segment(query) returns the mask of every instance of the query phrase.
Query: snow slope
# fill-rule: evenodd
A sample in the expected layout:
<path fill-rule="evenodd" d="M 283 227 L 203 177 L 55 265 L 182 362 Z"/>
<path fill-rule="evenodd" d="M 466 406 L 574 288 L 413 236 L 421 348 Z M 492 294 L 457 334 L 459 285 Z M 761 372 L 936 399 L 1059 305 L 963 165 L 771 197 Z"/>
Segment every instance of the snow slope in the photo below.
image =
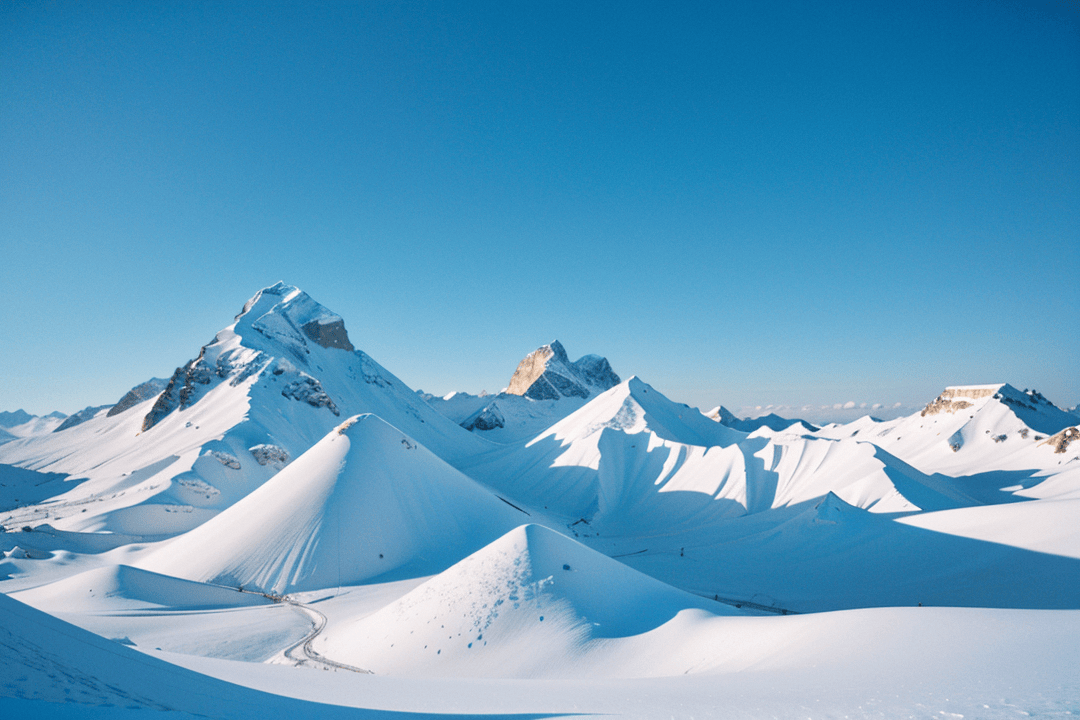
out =
<path fill-rule="evenodd" d="M 1043 506 L 1044 501 L 959 509 L 895 518 L 851 506 L 834 496 L 729 520 L 707 532 L 672 538 L 642 536 L 589 543 L 635 568 L 675 586 L 699 593 L 798 612 L 813 612 L 864 607 L 945 606 L 1050 609 L 1080 609 L 1080 525 L 1071 521 L 1077 510 L 1075 503 Z"/>
<path fill-rule="evenodd" d="M 271 603 L 261 595 L 239 592 L 235 589 L 179 579 L 124 565 L 111 565 L 90 570 L 50 584 L 11 594 L 17 599 L 39 609 L 62 613 L 76 606 L 80 612 L 128 610 L 166 609 L 187 611 L 210 608 L 241 607 Z"/>
<path fill-rule="evenodd" d="M 587 667 L 592 675 L 610 677 L 673 674 L 670 629 L 656 631 L 684 614 L 736 615 L 739 610 L 674 589 L 542 526 L 524 524 L 375 613 L 344 625 L 321 637 L 316 646 L 320 653 L 385 675 L 531 678 L 574 677 Z M 656 648 L 635 647 L 635 654 L 616 663 L 618 640 L 657 631 Z M 679 663 L 679 675 L 686 669 Z"/>
<path fill-rule="evenodd" d="M 571 531 L 581 536 L 651 536 L 661 528 L 669 536 L 698 533 L 726 519 L 817 499 L 833 492 L 849 504 L 879 512 L 893 513 L 966 506 L 980 502 L 962 491 L 919 471 L 869 443 L 815 438 L 802 432 L 776 433 L 761 428 L 750 436 L 705 418 L 698 410 L 674 403 L 635 377 L 595 399 L 526 444 L 504 448 L 477 458 L 464 470 L 532 506 L 544 508 L 563 517 Z"/>
<path fill-rule="evenodd" d="M 460 473 L 407 436 L 372 414 L 348 419 L 264 485 L 207 523 L 173 540 L 141 562 L 142 566 L 165 574 L 277 594 L 357 584 L 379 576 L 424 575 L 437 572 L 520 523 L 528 516 Z"/>

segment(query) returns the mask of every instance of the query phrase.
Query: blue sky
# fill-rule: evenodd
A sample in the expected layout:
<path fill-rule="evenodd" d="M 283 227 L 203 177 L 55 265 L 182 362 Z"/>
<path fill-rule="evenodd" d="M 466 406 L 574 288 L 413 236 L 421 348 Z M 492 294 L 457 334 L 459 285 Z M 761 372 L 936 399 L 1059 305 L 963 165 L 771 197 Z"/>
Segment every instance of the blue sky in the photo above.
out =
<path fill-rule="evenodd" d="M 501 390 L 524 353 L 558 337 L 572 355 L 603 353 L 623 377 L 637 374 L 674 399 L 703 407 L 928 401 L 946 384 L 998 382 L 1037 388 L 1060 405 L 1080 403 L 1080 323 L 1080 17 L 1071 2 L 961 2 L 947 3 L 579 3 L 5 3 L 0 6 L 0 273 L 6 293 L 0 320 L 0 407 L 40 413 L 114 402 L 130 386 L 187 362 L 257 289 L 284 279 L 342 315 L 353 341 L 413 387 L 433 392 Z"/>

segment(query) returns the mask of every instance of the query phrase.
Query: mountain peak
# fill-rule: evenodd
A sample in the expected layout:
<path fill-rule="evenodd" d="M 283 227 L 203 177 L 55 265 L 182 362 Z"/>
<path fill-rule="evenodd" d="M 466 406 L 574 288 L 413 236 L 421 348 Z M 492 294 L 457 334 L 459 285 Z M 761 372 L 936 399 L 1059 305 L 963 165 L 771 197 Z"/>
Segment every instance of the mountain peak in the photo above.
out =
<path fill-rule="evenodd" d="M 1004 407 L 1031 429 L 1041 433 L 1053 434 L 1068 426 L 1075 424 L 1075 417 L 1055 405 L 1036 390 L 1020 390 L 1007 383 L 982 385 L 949 386 L 919 413 L 923 417 L 946 413 L 951 415 L 965 410 L 970 414 L 991 406 Z"/>
<path fill-rule="evenodd" d="M 293 368 L 294 361 L 301 369 L 311 366 L 312 344 L 330 350 L 356 351 L 346 332 L 343 319 L 314 300 L 302 290 L 281 282 L 261 290 L 246 302 L 232 325 L 218 332 L 213 341 L 201 348 L 197 357 L 175 371 L 154 406 L 144 418 L 143 431 L 148 430 L 173 410 L 189 407 L 214 386 L 226 379 L 234 386 L 257 373 L 273 358 L 280 358 L 287 368 Z M 297 389 L 310 404 L 330 408 L 336 414 L 333 403 L 321 390 L 316 379 L 305 376 L 298 381 L 306 387 Z M 283 360 L 287 355 L 293 362 Z"/>
<path fill-rule="evenodd" d="M 243 330 L 250 328 L 269 338 L 277 340 L 287 340 L 304 345 L 306 338 L 325 348 L 336 348 L 351 352 L 355 349 L 348 337 L 343 319 L 314 300 L 301 289 L 279 282 L 260 291 L 245 304 L 234 325 L 234 332 L 244 336 Z"/>
<path fill-rule="evenodd" d="M 696 408 L 674 402 L 635 375 L 589 402 L 581 408 L 549 428 L 542 437 L 550 435 L 562 441 L 585 438 L 608 429 L 628 434 L 651 433 L 664 440 L 703 447 L 726 446 L 746 438 L 746 434 L 732 429 L 708 418 Z"/>
<path fill-rule="evenodd" d="M 619 384 L 621 380 L 613 371 L 606 358 L 596 355 L 586 355 L 573 362 L 569 361 L 565 348 L 557 339 L 550 344 L 542 346 L 525 357 L 520 363 L 511 380 L 506 392 L 536 400 L 556 400 L 562 397 L 576 397 L 587 398 L 596 393 L 605 391 Z"/>

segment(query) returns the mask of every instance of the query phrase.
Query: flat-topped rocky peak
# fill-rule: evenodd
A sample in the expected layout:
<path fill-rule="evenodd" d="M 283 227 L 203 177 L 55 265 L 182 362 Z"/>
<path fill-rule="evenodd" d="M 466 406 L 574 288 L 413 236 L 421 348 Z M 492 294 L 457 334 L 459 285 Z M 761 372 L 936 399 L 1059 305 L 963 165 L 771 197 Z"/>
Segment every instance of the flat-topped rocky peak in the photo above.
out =
<path fill-rule="evenodd" d="M 520 363 L 511 380 L 506 392 L 510 394 L 528 397 L 535 400 L 558 399 L 562 397 L 589 397 L 593 394 L 607 390 L 621 382 L 620 378 L 615 374 L 606 358 L 596 355 L 586 355 L 571 363 L 565 348 L 556 340 L 549 344 L 542 346 L 525 357 Z"/>
<path fill-rule="evenodd" d="M 949 386 L 933 401 L 924 408 L 921 413 L 922 417 L 944 413 L 952 413 L 972 407 L 974 401 L 984 398 L 993 396 L 1003 388 L 1003 383 L 988 385 L 956 386 Z"/>

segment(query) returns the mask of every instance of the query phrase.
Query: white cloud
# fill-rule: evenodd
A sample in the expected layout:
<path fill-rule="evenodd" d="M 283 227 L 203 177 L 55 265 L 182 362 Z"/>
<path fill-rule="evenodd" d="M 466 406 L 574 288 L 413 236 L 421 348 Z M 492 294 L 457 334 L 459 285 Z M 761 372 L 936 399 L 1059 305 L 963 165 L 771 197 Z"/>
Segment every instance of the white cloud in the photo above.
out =
<path fill-rule="evenodd" d="M 835 403 L 832 407 L 832 409 L 837 410 L 842 409 L 842 405 L 839 403 Z"/>
<path fill-rule="evenodd" d="M 854 401 L 848 401 L 843 405 L 843 409 L 852 409 L 856 407 L 856 405 Z"/>
<path fill-rule="evenodd" d="M 867 407 L 867 403 L 865 402 L 859 404 L 859 408 L 865 408 Z"/>
<path fill-rule="evenodd" d="M 896 408 L 900 408 L 902 404 L 901 402 L 897 402 L 891 407 Z"/>
<path fill-rule="evenodd" d="M 880 403 L 874 403 L 871 407 L 872 410 L 880 409 L 884 406 Z"/>

